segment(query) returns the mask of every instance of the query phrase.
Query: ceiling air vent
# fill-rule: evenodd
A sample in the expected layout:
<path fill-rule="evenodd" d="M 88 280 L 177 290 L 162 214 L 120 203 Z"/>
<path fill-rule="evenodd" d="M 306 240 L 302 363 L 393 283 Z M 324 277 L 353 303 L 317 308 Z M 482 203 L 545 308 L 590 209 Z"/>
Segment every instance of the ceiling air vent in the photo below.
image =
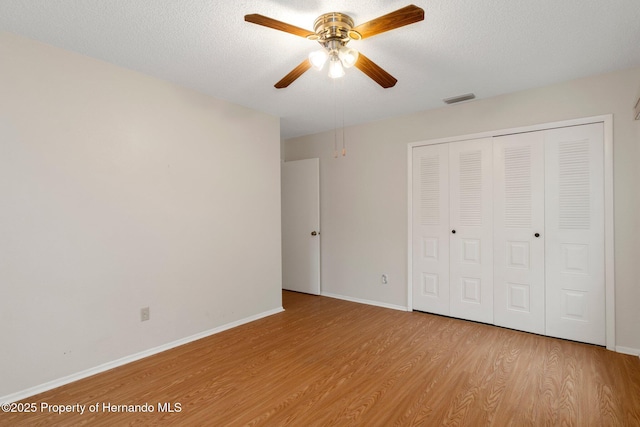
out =
<path fill-rule="evenodd" d="M 466 94 L 444 99 L 442 100 L 447 104 L 452 104 L 464 101 L 475 99 L 475 95 L 472 93 L 468 93 L 470 94 Z"/>

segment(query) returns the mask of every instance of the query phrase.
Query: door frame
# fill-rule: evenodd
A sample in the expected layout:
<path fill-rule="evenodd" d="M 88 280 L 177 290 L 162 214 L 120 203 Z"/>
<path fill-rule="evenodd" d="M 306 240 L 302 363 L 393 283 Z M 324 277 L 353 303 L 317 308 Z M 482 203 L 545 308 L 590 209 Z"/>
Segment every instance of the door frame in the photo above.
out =
<path fill-rule="evenodd" d="M 604 195 L 605 265 L 605 314 L 606 346 L 608 350 L 616 351 L 615 336 L 615 290 L 614 235 L 614 197 L 613 174 L 613 114 L 607 114 L 570 120 L 544 123 L 527 126 L 510 128 L 471 134 L 413 142 L 407 145 L 407 160 L 408 172 L 407 176 L 408 188 L 407 198 L 408 202 L 408 260 L 407 307 L 408 311 L 413 311 L 412 289 L 413 285 L 413 247 L 412 243 L 413 233 L 413 219 L 412 215 L 413 207 L 413 181 L 413 148 L 421 146 L 446 143 L 538 131 L 597 123 L 603 123 L 604 131 Z"/>

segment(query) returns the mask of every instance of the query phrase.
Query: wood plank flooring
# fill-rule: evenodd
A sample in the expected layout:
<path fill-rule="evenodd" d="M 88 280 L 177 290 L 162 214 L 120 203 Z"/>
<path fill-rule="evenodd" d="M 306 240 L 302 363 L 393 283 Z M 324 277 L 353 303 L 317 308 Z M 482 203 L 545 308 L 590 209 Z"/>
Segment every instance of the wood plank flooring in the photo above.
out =
<path fill-rule="evenodd" d="M 58 415 L 54 413 L 12 414 L 0 413 L 1 426 L 98 425 L 333 426 L 640 426 L 640 359 L 588 345 L 529 334 L 496 327 L 421 313 L 410 313 L 284 291 L 282 300 L 286 311 L 30 398 L 24 402 L 63 404 L 153 405 L 154 413 L 107 412 L 102 408 L 96 413 Z M 180 412 L 159 412 L 159 404 L 180 405 Z"/>

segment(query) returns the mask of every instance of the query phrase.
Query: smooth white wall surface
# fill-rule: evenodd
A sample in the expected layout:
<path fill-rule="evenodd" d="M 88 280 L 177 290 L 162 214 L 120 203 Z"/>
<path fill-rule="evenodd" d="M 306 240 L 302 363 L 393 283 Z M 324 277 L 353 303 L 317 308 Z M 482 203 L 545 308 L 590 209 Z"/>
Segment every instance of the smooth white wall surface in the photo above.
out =
<path fill-rule="evenodd" d="M 636 309 L 640 298 L 640 264 L 637 258 L 640 251 L 640 230 L 639 225 L 640 193 L 637 186 L 640 181 L 640 132 L 638 122 L 633 120 L 633 108 L 640 92 L 640 68 L 585 78 L 545 87 L 450 106 L 345 129 L 347 156 L 333 159 L 334 133 L 328 132 L 285 141 L 285 160 L 320 157 L 321 170 L 322 286 L 323 292 L 402 306 L 407 305 L 407 143 L 606 114 L 614 114 L 615 271 L 616 281 L 616 345 L 640 350 L 640 310 Z M 389 274 L 389 285 L 381 285 L 379 276 L 384 273 Z"/>
<path fill-rule="evenodd" d="M 278 118 L 237 106 L 122 68 L 5 33 L 0 33 L 0 323 L 3 332 L 0 347 L 0 396 L 7 395 L 167 343 L 281 307 L 280 186 L 280 143 Z M 151 321 L 140 323 L 140 308 L 149 306 Z"/>

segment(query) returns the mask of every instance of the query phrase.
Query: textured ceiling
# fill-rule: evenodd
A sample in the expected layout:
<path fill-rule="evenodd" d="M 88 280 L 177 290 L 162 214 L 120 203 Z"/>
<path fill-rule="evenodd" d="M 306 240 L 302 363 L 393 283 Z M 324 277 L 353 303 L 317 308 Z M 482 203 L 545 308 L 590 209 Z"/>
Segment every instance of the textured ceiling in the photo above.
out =
<path fill-rule="evenodd" d="M 310 70 L 286 89 L 277 90 L 272 86 L 307 56 L 319 44 L 289 34 L 244 22 L 244 14 L 259 13 L 303 28 L 312 29 L 314 19 L 322 13 L 337 11 L 348 13 L 357 25 L 410 4 L 406 1 L 358 0 L 352 1 L 313 0 L 309 1 L 278 0 L 0 0 L 0 30 L 8 31 L 170 81 L 217 97 L 281 117 L 281 137 L 286 138 L 318 132 L 340 126 L 366 122 L 443 106 L 442 99 L 470 92 L 482 98 L 581 77 L 640 65 L 640 0 L 419 0 L 412 2 L 425 10 L 425 21 L 349 44 L 362 52 L 398 79 L 395 88 L 383 89 L 356 69 L 350 69 L 342 80 L 333 81 L 323 72 Z M 333 106 L 338 105 L 337 120 Z"/>

